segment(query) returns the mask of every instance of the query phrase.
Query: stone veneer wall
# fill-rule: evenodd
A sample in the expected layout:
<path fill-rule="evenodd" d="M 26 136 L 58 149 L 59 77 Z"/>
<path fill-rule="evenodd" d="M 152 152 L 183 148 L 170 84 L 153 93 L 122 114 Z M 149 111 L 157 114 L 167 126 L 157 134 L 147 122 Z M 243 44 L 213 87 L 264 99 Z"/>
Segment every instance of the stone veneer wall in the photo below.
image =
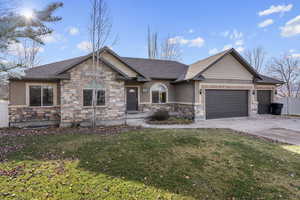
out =
<path fill-rule="evenodd" d="M 169 111 L 171 115 L 184 118 L 190 119 L 194 119 L 195 115 L 195 106 L 191 104 L 170 103 L 169 103 L 165 104 L 140 104 L 139 107 L 140 111 L 152 113 L 160 109 L 164 109 Z"/>
<path fill-rule="evenodd" d="M 105 88 L 106 104 L 105 106 L 96 106 L 96 121 L 97 125 L 112 125 L 121 124 L 125 123 L 125 92 L 124 81 L 117 80 L 118 74 L 114 71 L 108 67 L 104 65 L 100 65 L 95 74 L 92 69 L 92 62 L 93 61 L 89 60 L 72 69 L 70 72 L 71 79 L 61 81 L 61 126 L 63 127 L 70 126 L 74 124 L 79 124 L 83 126 L 91 124 L 93 109 L 92 107 L 83 107 L 83 88 L 92 88 L 93 77 L 94 73 L 97 77 L 96 84 L 101 85 Z"/>
<path fill-rule="evenodd" d="M 42 125 L 58 125 L 60 121 L 60 108 L 59 106 L 47 107 L 28 107 L 24 106 L 20 107 L 16 106 L 9 106 L 9 118 L 10 126 L 15 127 L 37 126 Z"/>

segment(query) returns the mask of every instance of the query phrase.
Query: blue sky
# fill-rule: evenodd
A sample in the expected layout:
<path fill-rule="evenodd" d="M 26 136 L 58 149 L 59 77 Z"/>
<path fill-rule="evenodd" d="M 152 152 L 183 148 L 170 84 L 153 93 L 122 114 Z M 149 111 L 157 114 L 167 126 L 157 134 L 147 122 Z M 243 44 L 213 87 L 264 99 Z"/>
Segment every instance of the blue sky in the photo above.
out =
<path fill-rule="evenodd" d="M 147 35 L 147 26 L 150 25 L 152 30 L 159 32 L 159 37 L 163 38 L 170 34 L 173 38 L 172 42 L 178 42 L 182 48 L 182 62 L 189 64 L 194 62 L 209 55 L 230 47 L 235 47 L 241 52 L 246 49 L 262 46 L 267 52 L 269 57 L 278 56 L 284 53 L 291 53 L 296 57 L 300 57 L 300 2 L 296 0 L 231 0 L 227 1 L 213 0 L 206 1 L 194 0 L 182 1 L 176 0 L 107 0 L 111 13 L 113 25 L 113 32 L 118 35 L 119 41 L 112 49 L 122 56 L 139 57 L 147 57 L 146 39 Z M 83 49 L 85 42 L 89 39 L 87 29 L 89 22 L 89 13 L 90 7 L 89 0 L 63 0 L 64 7 L 59 9 L 55 14 L 64 18 L 59 22 L 50 26 L 55 30 L 53 35 L 49 37 L 42 51 L 39 55 L 41 59 L 41 64 L 87 54 Z M 53 0 L 26 0 L 20 6 L 25 9 L 30 8 L 40 9 Z"/>

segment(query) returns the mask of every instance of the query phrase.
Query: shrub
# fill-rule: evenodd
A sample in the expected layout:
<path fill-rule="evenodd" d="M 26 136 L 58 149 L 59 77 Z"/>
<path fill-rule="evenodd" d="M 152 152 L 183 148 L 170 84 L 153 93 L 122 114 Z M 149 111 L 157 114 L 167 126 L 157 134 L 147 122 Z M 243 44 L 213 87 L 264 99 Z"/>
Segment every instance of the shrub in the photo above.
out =
<path fill-rule="evenodd" d="M 159 121 L 168 120 L 170 116 L 169 117 L 169 112 L 166 110 L 159 110 L 155 111 L 153 115 L 149 118 L 154 121 Z"/>

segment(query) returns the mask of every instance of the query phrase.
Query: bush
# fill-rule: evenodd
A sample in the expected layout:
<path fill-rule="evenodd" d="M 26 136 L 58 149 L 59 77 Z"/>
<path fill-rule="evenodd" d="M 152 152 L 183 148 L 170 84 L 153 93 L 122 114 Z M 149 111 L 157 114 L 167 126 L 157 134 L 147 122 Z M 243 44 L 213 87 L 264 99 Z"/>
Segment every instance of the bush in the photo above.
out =
<path fill-rule="evenodd" d="M 168 120 L 170 116 L 169 117 L 169 112 L 166 110 L 159 110 L 155 112 L 154 113 L 150 118 L 152 121 L 159 121 Z"/>

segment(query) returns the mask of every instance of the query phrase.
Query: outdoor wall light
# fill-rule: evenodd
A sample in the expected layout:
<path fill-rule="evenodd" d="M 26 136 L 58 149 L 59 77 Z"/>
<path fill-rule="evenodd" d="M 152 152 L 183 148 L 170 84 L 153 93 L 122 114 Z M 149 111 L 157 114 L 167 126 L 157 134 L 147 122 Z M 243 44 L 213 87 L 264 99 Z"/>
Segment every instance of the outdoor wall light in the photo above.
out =
<path fill-rule="evenodd" d="M 255 90 L 253 90 L 252 93 L 252 95 L 255 95 Z"/>
<path fill-rule="evenodd" d="M 274 93 L 276 96 L 278 94 L 277 90 L 275 90 Z"/>
<path fill-rule="evenodd" d="M 199 92 L 200 95 L 202 95 L 202 89 L 200 89 Z"/>

